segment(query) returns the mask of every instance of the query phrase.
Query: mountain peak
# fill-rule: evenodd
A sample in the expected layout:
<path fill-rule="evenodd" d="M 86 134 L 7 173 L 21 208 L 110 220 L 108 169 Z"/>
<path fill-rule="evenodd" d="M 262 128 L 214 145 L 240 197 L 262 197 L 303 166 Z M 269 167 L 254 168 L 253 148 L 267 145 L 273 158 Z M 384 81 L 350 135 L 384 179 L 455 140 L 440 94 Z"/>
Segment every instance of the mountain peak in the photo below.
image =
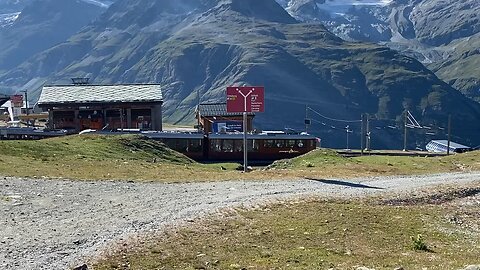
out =
<path fill-rule="evenodd" d="M 286 10 L 279 5 L 275 0 L 261 0 L 263 1 L 255 0 L 221 0 L 219 5 L 226 7 L 231 10 L 239 13 L 245 16 L 253 18 L 277 23 L 290 24 L 297 23 L 297 21 L 286 12 Z"/>

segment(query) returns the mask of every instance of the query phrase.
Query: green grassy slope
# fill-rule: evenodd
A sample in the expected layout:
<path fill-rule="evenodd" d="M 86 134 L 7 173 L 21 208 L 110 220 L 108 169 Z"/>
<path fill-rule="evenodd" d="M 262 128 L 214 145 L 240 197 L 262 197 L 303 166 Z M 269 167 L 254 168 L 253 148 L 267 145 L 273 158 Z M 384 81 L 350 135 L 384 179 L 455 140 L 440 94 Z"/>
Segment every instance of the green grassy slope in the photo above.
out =
<path fill-rule="evenodd" d="M 317 149 L 305 155 L 289 160 L 278 161 L 269 167 L 270 170 L 285 173 L 296 174 L 311 178 L 326 177 L 357 177 L 366 176 L 427 174 L 443 172 L 475 171 L 480 170 L 480 151 L 448 156 L 438 157 L 417 157 L 395 156 L 372 156 L 366 155 L 361 157 L 349 158 L 342 157 L 332 150 L 322 149 Z"/>
<path fill-rule="evenodd" d="M 448 52 L 449 57 L 443 62 L 431 64 L 430 66 L 435 73 L 442 79 L 449 83 L 466 95 L 480 103 L 480 79 L 479 81 L 480 73 L 478 67 L 480 64 L 480 33 L 478 33 L 467 39 L 463 39 L 448 45 L 446 45 L 444 49 Z"/>
<path fill-rule="evenodd" d="M 191 164 L 193 161 L 182 155 L 166 147 L 162 143 L 137 135 L 108 136 L 88 135 L 77 135 L 75 136 L 61 137 L 52 139 L 37 141 L 0 141 L 1 150 L 0 154 L 15 157 L 21 157 L 44 160 L 44 161 L 66 159 L 64 160 L 79 159 L 102 160 L 142 160 L 144 161 L 156 159 L 160 162 L 167 162 L 183 164 Z"/>

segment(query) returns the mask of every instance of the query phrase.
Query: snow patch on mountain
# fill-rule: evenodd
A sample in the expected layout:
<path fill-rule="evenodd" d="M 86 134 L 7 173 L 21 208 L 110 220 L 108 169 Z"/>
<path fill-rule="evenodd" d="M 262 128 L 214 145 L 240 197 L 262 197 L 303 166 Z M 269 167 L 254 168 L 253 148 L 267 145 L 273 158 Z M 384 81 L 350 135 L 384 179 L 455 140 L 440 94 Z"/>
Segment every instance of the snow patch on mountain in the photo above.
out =
<path fill-rule="evenodd" d="M 357 7 L 370 6 L 368 7 L 381 6 L 386 6 L 392 3 L 394 0 L 327 0 L 323 3 L 317 3 L 317 7 L 328 12 L 333 15 L 343 15 L 347 12 L 352 8 Z"/>
<path fill-rule="evenodd" d="M 346 14 L 350 9 L 358 7 L 382 7 L 390 5 L 394 0 L 314 0 L 314 1 L 318 9 L 325 11 L 331 15 L 336 16 L 342 16 Z M 275 0 L 291 14 L 291 9 L 295 7 L 299 2 L 302 3 L 302 0 Z"/>
<path fill-rule="evenodd" d="M 21 12 L 15 12 L 17 13 L 1 14 L 0 15 L 0 28 L 6 27 L 12 25 L 18 18 Z"/>
<path fill-rule="evenodd" d="M 110 1 L 105 1 L 89 0 L 81 0 L 84 2 L 98 6 L 103 8 L 107 8 L 114 2 Z"/>

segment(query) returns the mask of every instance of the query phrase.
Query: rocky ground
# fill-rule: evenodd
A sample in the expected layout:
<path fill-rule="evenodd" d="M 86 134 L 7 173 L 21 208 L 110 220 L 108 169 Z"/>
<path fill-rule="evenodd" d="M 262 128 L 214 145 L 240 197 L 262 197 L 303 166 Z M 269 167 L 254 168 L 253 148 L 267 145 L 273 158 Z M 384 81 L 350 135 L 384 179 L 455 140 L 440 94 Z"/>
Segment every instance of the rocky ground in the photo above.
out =
<path fill-rule="evenodd" d="M 84 182 L 6 178 L 0 178 L 0 269 L 67 269 L 81 264 L 89 257 L 94 256 L 107 247 L 110 243 L 119 241 L 139 233 L 161 230 L 163 226 L 191 220 L 217 210 L 240 205 L 294 197 L 315 195 L 348 198 L 348 197 L 392 193 L 405 194 L 422 188 L 444 184 L 461 184 L 480 183 L 480 172 L 408 177 L 389 177 L 349 180 L 328 180 L 320 179 L 288 181 L 169 184 L 122 182 Z M 463 202 L 468 206 L 477 203 L 479 197 L 475 197 Z"/>

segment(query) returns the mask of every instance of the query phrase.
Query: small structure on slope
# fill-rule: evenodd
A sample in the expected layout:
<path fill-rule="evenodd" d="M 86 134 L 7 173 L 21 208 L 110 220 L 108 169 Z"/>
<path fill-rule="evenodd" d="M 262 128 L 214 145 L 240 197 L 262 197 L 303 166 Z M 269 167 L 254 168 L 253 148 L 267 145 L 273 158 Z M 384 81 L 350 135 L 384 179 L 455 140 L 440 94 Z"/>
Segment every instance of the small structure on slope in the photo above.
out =
<path fill-rule="evenodd" d="M 426 146 L 426 150 L 430 152 L 439 153 L 446 153 L 448 149 L 448 141 L 446 140 L 431 140 Z M 472 150 L 472 148 L 458 143 L 452 142 L 450 142 L 450 152 L 455 153 L 460 153 L 467 152 Z"/>

